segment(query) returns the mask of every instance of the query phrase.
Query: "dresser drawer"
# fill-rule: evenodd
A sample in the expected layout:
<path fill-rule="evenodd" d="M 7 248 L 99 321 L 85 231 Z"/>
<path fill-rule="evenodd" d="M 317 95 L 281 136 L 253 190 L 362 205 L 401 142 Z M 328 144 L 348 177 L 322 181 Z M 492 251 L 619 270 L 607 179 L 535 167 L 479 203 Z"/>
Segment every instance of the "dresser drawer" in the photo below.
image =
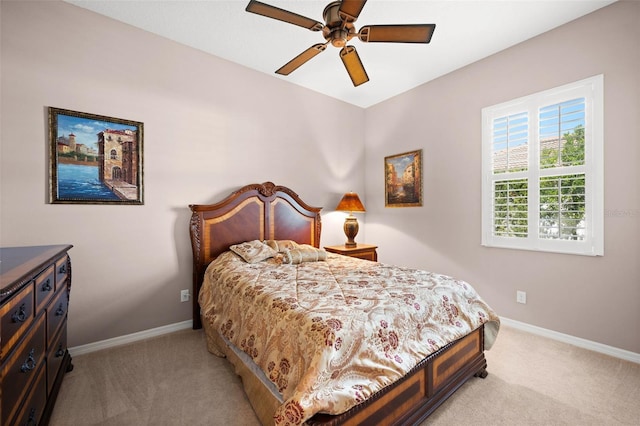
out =
<path fill-rule="evenodd" d="M 21 338 L 24 334 L 33 320 L 34 314 L 34 286 L 32 281 L 30 283 L 13 296 L 8 302 L 0 307 L 0 313 L 1 317 L 0 330 L 1 353 L 0 356 L 1 360 L 5 360 L 14 346 Z"/>
<path fill-rule="evenodd" d="M 35 288 L 36 312 L 41 312 L 49 301 L 50 301 L 54 294 L 55 290 L 54 265 L 52 265 L 35 278 Z"/>
<path fill-rule="evenodd" d="M 26 426 L 39 425 L 45 408 L 47 395 L 45 381 L 45 370 L 44 366 L 41 366 L 38 372 L 37 379 L 31 390 L 27 399 L 24 403 L 16 418 L 12 424 L 18 426 Z"/>
<path fill-rule="evenodd" d="M 49 346 L 47 356 L 47 394 L 50 394 L 56 378 L 58 374 L 67 349 L 67 327 L 62 327 L 53 344 Z"/>
<path fill-rule="evenodd" d="M 19 342 L 11 356 L 2 363 L 2 387 L 1 391 L 2 399 L 2 425 L 7 424 L 8 420 L 14 416 L 21 401 L 27 396 L 30 385 L 34 380 L 39 367 L 44 364 L 46 347 L 45 338 L 45 315 L 41 314 L 35 321 L 33 326 L 25 336 L 23 340 Z"/>
<path fill-rule="evenodd" d="M 68 293 L 66 286 L 60 288 L 57 292 L 54 299 L 47 308 L 47 340 L 51 343 L 58 329 L 66 320 L 69 302 Z"/>
<path fill-rule="evenodd" d="M 68 255 L 63 257 L 56 261 L 55 266 L 56 279 L 55 277 L 56 286 L 55 289 L 58 290 L 61 286 L 66 285 L 66 281 L 69 275 L 69 264 L 68 259 L 69 261 Z"/>

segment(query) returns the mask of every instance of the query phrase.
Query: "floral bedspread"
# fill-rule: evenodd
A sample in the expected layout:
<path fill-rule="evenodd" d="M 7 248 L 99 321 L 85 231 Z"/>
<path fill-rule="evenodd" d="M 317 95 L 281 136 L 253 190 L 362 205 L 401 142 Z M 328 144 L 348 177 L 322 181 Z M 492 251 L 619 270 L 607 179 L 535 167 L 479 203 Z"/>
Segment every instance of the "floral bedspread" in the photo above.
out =
<path fill-rule="evenodd" d="M 246 263 L 232 252 L 225 252 L 209 265 L 199 297 L 203 318 L 231 342 L 248 354 L 280 391 L 284 401 L 273 417 L 275 425 L 300 425 L 316 413 L 341 414 L 402 377 L 421 360 L 445 345 L 469 333 L 485 323 L 485 348 L 490 348 L 498 332 L 499 318 L 468 283 L 438 274 L 346 257 L 329 253 L 326 261 L 301 263 L 297 265 L 281 264 L 272 259 L 253 264 Z"/>

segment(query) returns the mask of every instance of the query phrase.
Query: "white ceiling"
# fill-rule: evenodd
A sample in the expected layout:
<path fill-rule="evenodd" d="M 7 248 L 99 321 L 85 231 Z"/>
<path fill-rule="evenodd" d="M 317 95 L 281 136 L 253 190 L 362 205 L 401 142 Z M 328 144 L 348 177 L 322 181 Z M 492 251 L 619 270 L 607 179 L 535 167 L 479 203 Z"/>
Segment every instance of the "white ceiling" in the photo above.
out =
<path fill-rule="evenodd" d="M 436 28 L 430 44 L 367 43 L 354 39 L 349 43 L 356 47 L 370 79 L 367 83 L 354 88 L 335 47 L 331 46 L 288 76 L 277 75 L 273 72 L 313 44 L 324 42 L 322 34 L 283 22 L 246 12 L 247 0 L 64 0 L 70 3 L 273 76 L 364 108 L 368 107 L 483 58 L 610 4 L 616 0 L 432 0 L 368 0 L 355 25 L 357 29 L 366 24 L 436 23 Z M 261 0 L 267 3 L 322 22 L 322 11 L 331 0 L 301 0 L 295 1 Z"/>

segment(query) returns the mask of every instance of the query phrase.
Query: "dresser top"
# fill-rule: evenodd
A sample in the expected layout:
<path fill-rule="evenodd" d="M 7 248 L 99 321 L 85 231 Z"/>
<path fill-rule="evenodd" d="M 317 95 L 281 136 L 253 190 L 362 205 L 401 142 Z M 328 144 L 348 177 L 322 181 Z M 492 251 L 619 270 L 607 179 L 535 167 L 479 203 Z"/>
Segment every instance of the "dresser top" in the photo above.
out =
<path fill-rule="evenodd" d="M 0 247 L 0 297 L 4 297 L 9 292 L 17 286 L 24 279 L 30 279 L 29 275 L 36 273 L 52 259 L 64 253 L 74 246 L 70 245 L 49 245 L 47 246 L 4 247 Z"/>

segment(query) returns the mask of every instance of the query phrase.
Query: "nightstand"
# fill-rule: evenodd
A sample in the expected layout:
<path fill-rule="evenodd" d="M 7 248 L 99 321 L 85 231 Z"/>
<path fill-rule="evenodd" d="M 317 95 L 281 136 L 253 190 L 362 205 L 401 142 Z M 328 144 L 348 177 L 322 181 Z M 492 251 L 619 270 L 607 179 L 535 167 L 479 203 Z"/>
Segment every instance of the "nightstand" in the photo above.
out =
<path fill-rule="evenodd" d="M 361 244 L 356 245 L 358 246 L 350 248 L 343 245 L 335 246 L 325 246 L 324 249 L 329 252 L 335 253 L 352 257 L 357 258 L 373 261 L 377 261 L 377 251 L 376 253 L 377 246 L 373 245 Z"/>

